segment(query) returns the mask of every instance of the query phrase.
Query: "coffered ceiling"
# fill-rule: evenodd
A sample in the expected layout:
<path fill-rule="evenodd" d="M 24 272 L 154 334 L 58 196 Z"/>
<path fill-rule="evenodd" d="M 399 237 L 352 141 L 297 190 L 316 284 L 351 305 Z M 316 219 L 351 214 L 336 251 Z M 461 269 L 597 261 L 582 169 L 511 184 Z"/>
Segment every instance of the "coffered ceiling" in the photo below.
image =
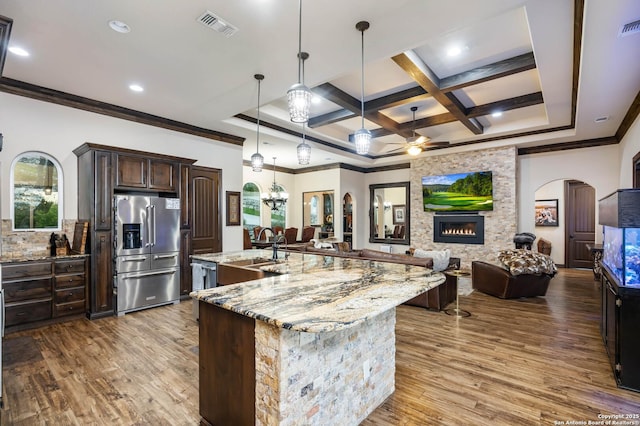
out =
<path fill-rule="evenodd" d="M 517 145 L 522 153 L 616 143 L 640 111 L 640 33 L 619 36 L 621 26 L 640 19 L 640 3 L 635 0 L 521 0 L 464 0 L 435 2 L 420 0 L 303 0 L 302 49 L 310 55 L 304 66 L 305 83 L 316 94 L 306 133 L 312 149 L 311 167 L 341 162 L 361 167 L 383 166 L 407 162 L 406 139 L 414 135 L 429 138 L 421 156 L 505 145 Z M 8 53 L 0 81 L 0 90 L 66 104 L 199 135 L 227 143 L 242 144 L 245 161 L 258 149 L 268 162 L 275 155 L 278 165 L 297 169 L 295 148 L 301 141 L 302 127 L 289 121 L 285 97 L 288 87 L 297 82 L 298 2 L 294 0 L 186 0 L 179 2 L 130 1 L 88 2 L 77 0 L 11 0 L 0 3 L 0 15 L 11 19 L 9 45 L 22 47 L 31 53 L 27 58 Z M 375 135 L 369 156 L 357 155 L 350 136 L 361 127 L 361 34 L 354 25 L 363 19 L 371 23 L 364 35 L 364 125 Z M 238 29 L 228 37 L 197 22 L 207 10 Z M 261 141 L 256 143 L 257 72 L 265 75 L 261 88 Z M 107 24 L 116 18 L 132 28 L 128 34 L 116 33 Z M 145 87 L 142 93 L 130 92 L 128 85 L 135 82 Z M 417 107 L 414 123 L 411 107 Z M 457 56 L 448 52 L 457 47 Z"/>

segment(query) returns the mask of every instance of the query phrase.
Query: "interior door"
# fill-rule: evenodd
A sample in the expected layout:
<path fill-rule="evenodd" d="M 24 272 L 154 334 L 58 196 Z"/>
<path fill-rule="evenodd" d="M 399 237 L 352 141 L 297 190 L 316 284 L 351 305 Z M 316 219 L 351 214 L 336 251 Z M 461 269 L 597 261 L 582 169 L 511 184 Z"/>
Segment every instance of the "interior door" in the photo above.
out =
<path fill-rule="evenodd" d="M 221 188 L 221 169 L 216 169 L 193 166 L 191 178 L 192 222 L 192 245 L 194 254 L 216 252 L 222 252 L 222 235 Z"/>
<path fill-rule="evenodd" d="M 592 268 L 592 263 L 591 252 L 586 246 L 595 242 L 595 189 L 586 183 L 577 181 L 565 181 L 566 217 L 566 226 L 565 230 L 566 234 L 566 259 L 565 263 L 568 268 Z"/>

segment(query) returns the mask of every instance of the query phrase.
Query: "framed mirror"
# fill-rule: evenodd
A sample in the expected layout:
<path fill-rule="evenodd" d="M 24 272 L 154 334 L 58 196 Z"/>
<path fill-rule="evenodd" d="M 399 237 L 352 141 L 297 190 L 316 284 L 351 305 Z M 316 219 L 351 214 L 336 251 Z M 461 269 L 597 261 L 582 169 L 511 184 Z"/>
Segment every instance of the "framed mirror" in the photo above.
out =
<path fill-rule="evenodd" d="M 370 235 L 369 242 L 375 243 L 396 244 L 410 245 L 410 182 L 399 182 L 399 183 L 377 184 L 370 185 Z"/>
<path fill-rule="evenodd" d="M 320 238 L 325 238 L 333 236 L 334 228 L 334 190 L 303 192 L 303 226 L 312 226 L 321 228 L 319 234 Z"/>

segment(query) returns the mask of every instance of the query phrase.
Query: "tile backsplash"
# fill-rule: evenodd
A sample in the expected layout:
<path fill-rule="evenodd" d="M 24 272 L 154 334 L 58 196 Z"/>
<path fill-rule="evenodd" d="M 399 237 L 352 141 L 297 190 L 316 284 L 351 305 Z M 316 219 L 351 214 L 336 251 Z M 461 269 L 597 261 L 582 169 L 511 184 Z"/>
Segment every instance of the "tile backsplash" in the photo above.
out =
<path fill-rule="evenodd" d="M 1 229 L 1 257 L 7 259 L 13 259 L 46 256 L 50 255 L 49 242 L 50 236 L 52 232 L 61 235 L 65 233 L 70 242 L 73 241 L 73 233 L 76 220 L 62 220 L 62 229 L 59 231 L 12 231 L 12 221 L 9 219 L 3 219 Z"/>

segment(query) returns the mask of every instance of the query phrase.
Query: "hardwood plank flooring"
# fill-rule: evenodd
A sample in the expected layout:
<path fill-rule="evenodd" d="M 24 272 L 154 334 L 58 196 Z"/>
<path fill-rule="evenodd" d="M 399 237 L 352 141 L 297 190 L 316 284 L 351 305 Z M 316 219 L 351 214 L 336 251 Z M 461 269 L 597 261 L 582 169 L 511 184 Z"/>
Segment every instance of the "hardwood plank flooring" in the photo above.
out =
<path fill-rule="evenodd" d="M 616 388 L 599 330 L 600 305 L 598 283 L 594 281 L 591 271 L 561 269 L 553 280 L 545 298 L 502 300 L 477 292 L 460 299 L 460 307 L 473 313 L 470 318 L 458 318 L 414 307 L 402 306 L 397 309 L 396 392 L 361 424 L 366 425 L 554 425 L 555 421 L 598 421 L 598 414 L 640 414 L 640 393 Z M 182 303 L 94 321 L 83 319 L 10 334 L 4 339 L 4 409 L 1 414 L 1 425 L 198 425 L 198 329 L 191 317 L 191 301 Z"/>

